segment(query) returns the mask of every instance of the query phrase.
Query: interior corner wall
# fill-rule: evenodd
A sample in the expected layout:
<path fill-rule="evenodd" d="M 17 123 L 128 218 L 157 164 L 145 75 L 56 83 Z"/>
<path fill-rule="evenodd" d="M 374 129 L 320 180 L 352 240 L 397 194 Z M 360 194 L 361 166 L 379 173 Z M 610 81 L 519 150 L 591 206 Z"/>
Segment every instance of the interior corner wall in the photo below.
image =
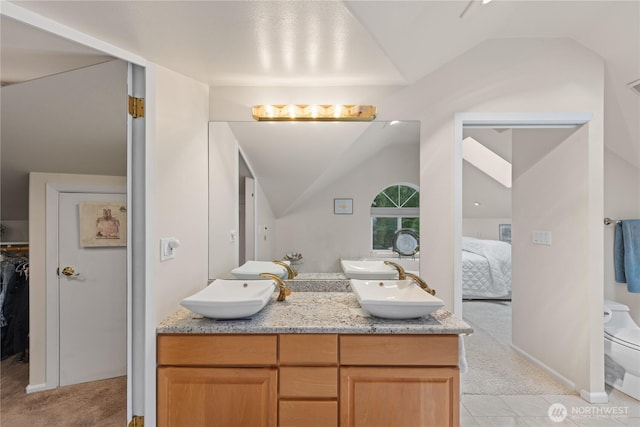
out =
<path fill-rule="evenodd" d="M 640 169 L 619 156 L 610 150 L 605 150 L 604 157 L 605 179 L 605 216 L 615 219 L 640 219 Z M 627 284 L 616 283 L 615 279 L 613 259 L 614 225 L 604 226 L 604 298 L 628 305 L 630 309 L 629 313 L 636 323 L 640 326 L 640 294 L 627 292 Z"/>
<path fill-rule="evenodd" d="M 209 127 L 209 141 L 208 145 L 209 173 L 208 181 L 209 185 L 209 247 L 209 268 L 208 277 L 212 279 L 226 276 L 230 270 L 238 266 L 239 260 L 239 251 L 238 236 L 232 237 L 232 233 L 237 233 L 239 226 L 239 184 L 238 180 L 239 172 L 239 157 L 238 144 L 228 124 L 223 122 L 210 122 Z"/>
<path fill-rule="evenodd" d="M 156 315 L 158 322 L 177 309 L 180 300 L 205 287 L 207 282 L 208 179 L 208 165 L 207 161 L 209 86 L 162 67 L 157 67 L 156 112 L 156 170 L 155 177 L 157 214 L 157 237 L 176 237 L 182 243 L 176 250 L 176 258 L 159 262 L 159 241 L 158 254 L 156 296 L 157 300 Z"/>
<path fill-rule="evenodd" d="M 110 186 L 127 186 L 127 177 L 91 175 L 39 173 L 33 172 L 29 175 L 29 257 L 30 261 L 29 276 L 29 385 L 37 389 L 46 384 L 46 327 L 47 284 L 46 279 L 46 252 L 47 248 L 46 235 L 46 184 L 64 184 Z"/>
<path fill-rule="evenodd" d="M 512 273 L 513 345 L 570 381 L 578 390 L 588 388 L 585 382 L 589 371 L 589 357 L 579 357 L 589 355 L 589 335 L 584 332 L 585 324 L 590 315 L 588 287 L 590 270 L 584 267 L 589 265 L 589 208 L 588 126 L 584 125 L 525 171 L 514 171 L 512 241 L 513 268 Z M 536 143 L 536 130 L 521 130 L 513 132 L 513 147 L 514 159 L 527 154 L 526 148 Z M 533 231 L 549 231 L 552 235 L 552 245 L 532 244 Z"/>
<path fill-rule="evenodd" d="M 371 256 L 371 232 L 370 207 L 375 196 L 387 186 L 400 183 L 406 183 L 417 185 L 419 178 L 418 145 L 406 144 L 398 147 L 392 147 L 382 150 L 373 157 L 358 165 L 353 171 L 314 195 L 311 199 L 298 205 L 297 209 L 277 219 L 276 257 L 281 257 L 290 252 L 299 252 L 303 254 L 304 264 L 299 267 L 300 272 L 342 272 L 338 259 Z M 353 198 L 353 215 L 336 215 L 333 211 L 333 198 Z M 429 274 L 423 277 L 429 283 Z"/>

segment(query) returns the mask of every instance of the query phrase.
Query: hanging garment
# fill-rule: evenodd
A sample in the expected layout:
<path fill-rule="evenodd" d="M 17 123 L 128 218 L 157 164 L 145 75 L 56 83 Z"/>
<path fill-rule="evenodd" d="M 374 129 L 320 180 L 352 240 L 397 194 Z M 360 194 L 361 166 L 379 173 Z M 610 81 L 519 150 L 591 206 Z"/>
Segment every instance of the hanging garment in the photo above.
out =
<path fill-rule="evenodd" d="M 24 352 L 28 347 L 29 323 L 28 325 L 29 309 L 28 276 L 25 270 L 20 268 L 24 266 L 24 259 L 21 264 L 13 264 L 14 274 L 10 275 L 10 279 L 6 285 L 5 297 L 2 306 L 4 317 L 7 324 L 0 328 L 0 359 L 3 360 L 12 355 L 20 352 Z"/>

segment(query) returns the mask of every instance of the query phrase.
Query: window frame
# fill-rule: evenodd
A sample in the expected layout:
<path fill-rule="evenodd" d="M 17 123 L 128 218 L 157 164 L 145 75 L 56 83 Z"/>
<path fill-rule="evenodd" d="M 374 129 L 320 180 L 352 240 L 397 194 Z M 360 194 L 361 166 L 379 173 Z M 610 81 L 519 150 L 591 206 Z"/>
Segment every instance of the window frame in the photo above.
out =
<path fill-rule="evenodd" d="M 374 218 L 397 218 L 396 231 L 402 229 L 402 220 L 405 218 L 420 218 L 420 206 L 408 208 L 404 207 L 370 207 L 370 219 L 369 232 L 370 242 L 369 247 L 373 256 L 384 256 L 393 255 L 396 253 L 391 249 L 374 249 Z M 403 186 L 411 188 L 419 195 L 420 192 L 419 187 L 413 184 L 405 183 L 397 183 L 386 186 L 375 195 L 372 201 L 372 204 L 380 194 L 390 187 L 397 186 Z M 405 201 L 405 203 L 413 197 L 413 195 Z M 391 202 L 397 205 L 392 199 Z M 388 198 L 388 195 L 384 195 Z"/>

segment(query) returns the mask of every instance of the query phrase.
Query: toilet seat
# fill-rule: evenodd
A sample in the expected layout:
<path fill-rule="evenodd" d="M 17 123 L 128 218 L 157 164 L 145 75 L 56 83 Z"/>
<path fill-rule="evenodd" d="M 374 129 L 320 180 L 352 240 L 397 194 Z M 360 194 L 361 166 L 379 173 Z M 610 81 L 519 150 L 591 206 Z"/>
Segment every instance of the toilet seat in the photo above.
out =
<path fill-rule="evenodd" d="M 623 328 L 618 330 L 609 331 L 605 330 L 605 336 L 612 341 L 624 346 L 640 352 L 640 329 L 636 328 Z"/>

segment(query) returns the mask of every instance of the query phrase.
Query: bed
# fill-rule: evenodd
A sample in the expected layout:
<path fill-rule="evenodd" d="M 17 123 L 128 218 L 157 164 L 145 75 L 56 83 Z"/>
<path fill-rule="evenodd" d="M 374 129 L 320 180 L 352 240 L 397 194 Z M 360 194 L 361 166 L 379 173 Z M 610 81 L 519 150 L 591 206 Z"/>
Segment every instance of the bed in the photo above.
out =
<path fill-rule="evenodd" d="M 462 277 L 463 299 L 510 299 L 511 295 L 511 245 L 506 242 L 463 237 L 462 242 Z"/>

